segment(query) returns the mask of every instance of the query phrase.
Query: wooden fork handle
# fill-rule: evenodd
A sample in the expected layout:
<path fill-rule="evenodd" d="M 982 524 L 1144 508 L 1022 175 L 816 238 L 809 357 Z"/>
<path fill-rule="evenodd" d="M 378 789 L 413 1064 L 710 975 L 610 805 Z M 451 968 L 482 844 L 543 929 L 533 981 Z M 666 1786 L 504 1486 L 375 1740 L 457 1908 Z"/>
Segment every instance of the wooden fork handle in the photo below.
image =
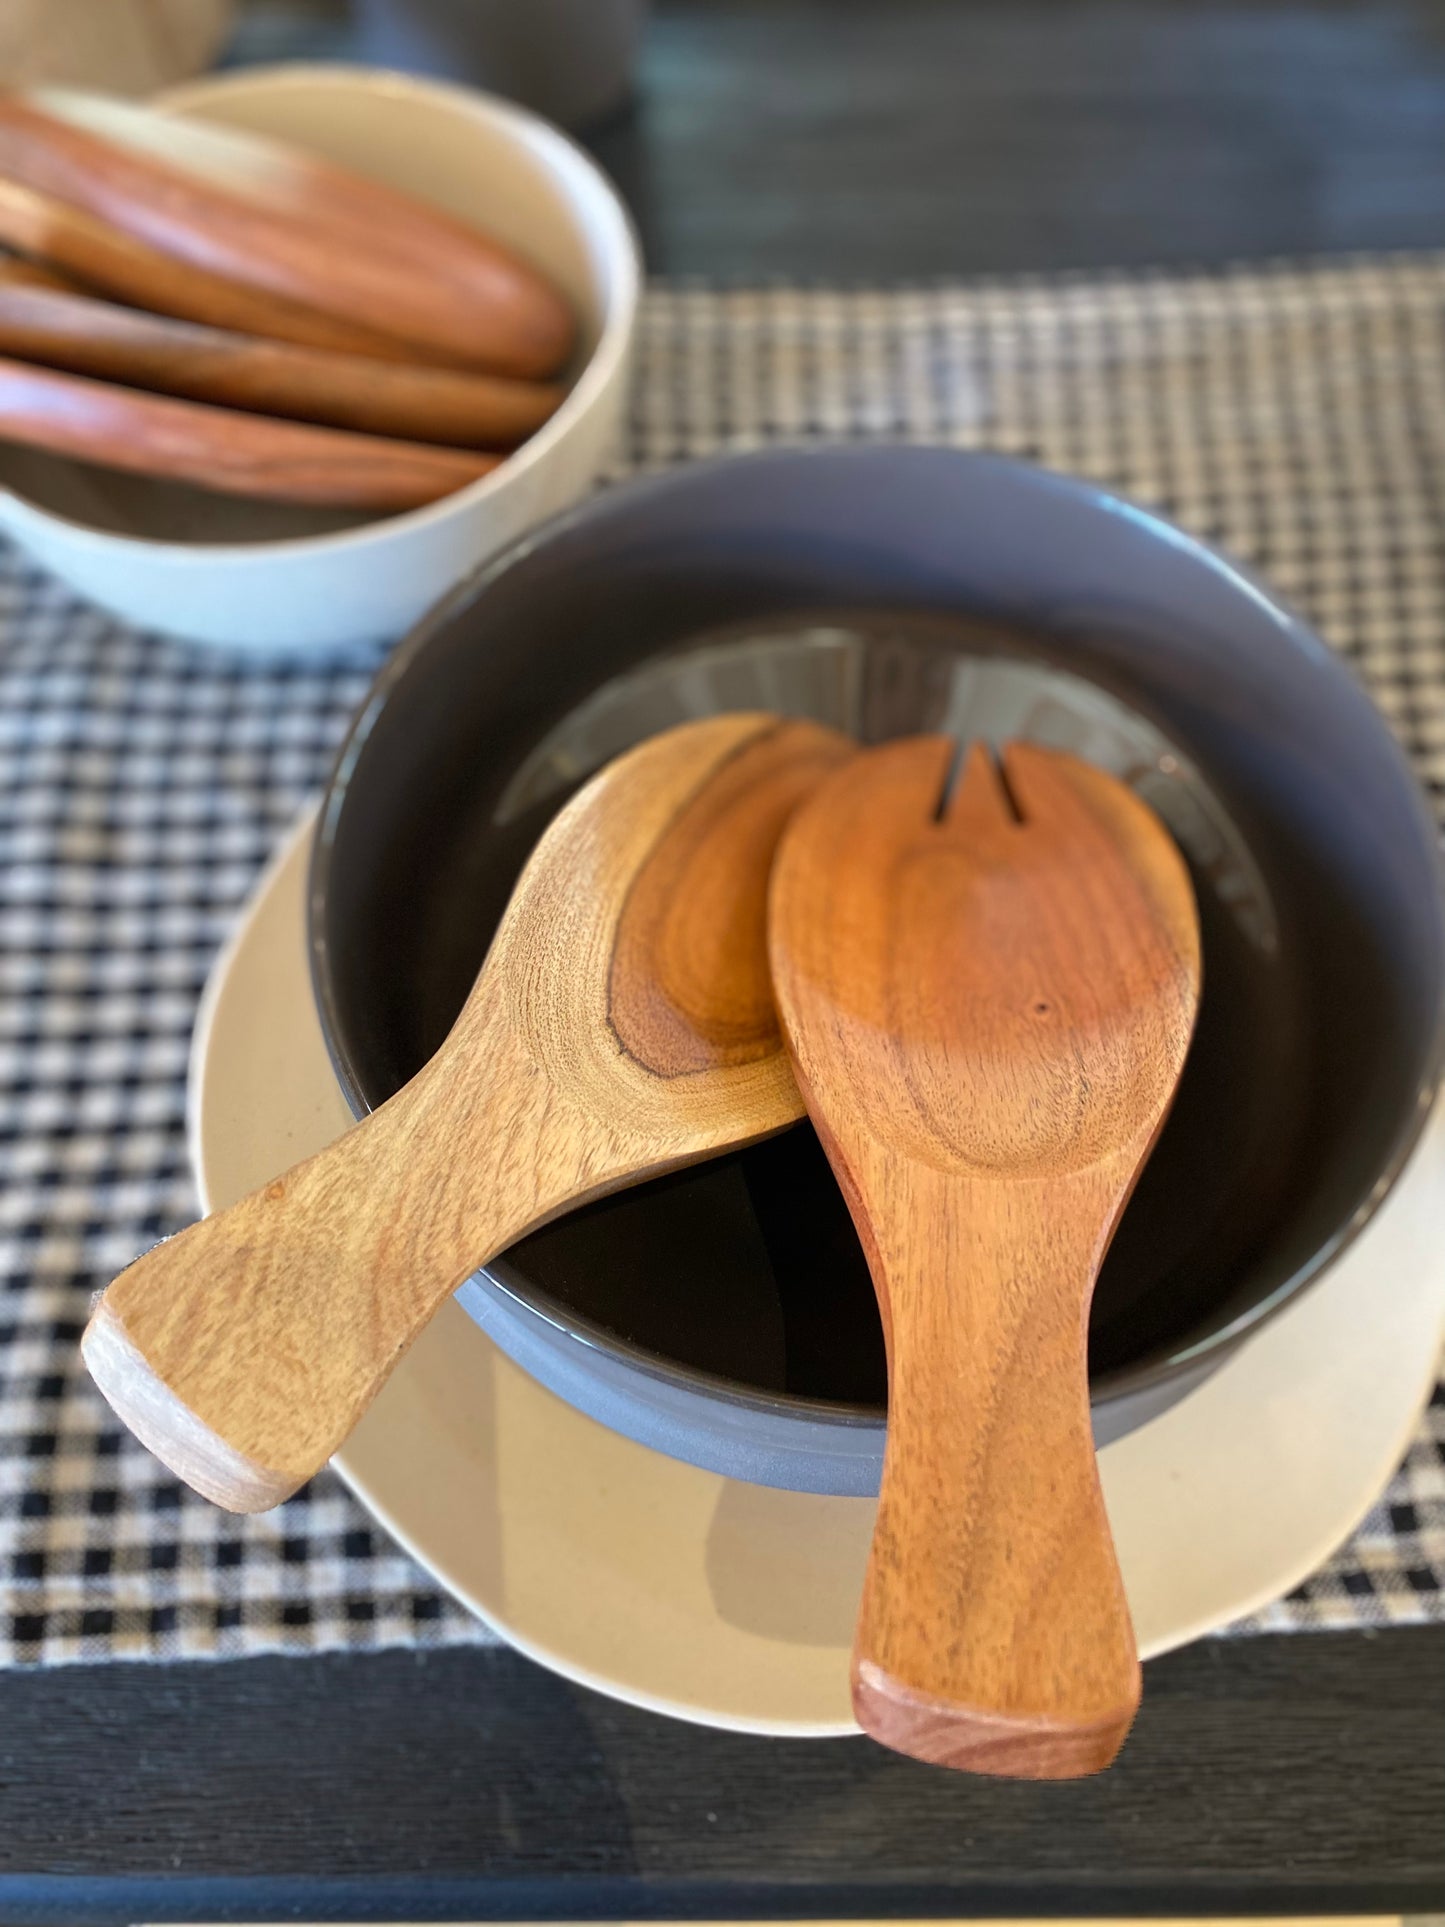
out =
<path fill-rule="evenodd" d="M 860 1724 L 878 1740 L 913 1756 L 977 1772 L 1040 1779 L 1077 1777 L 1106 1767 L 1120 1748 L 1139 1703 L 1141 1680 L 1134 1637 L 1103 1503 L 1093 1446 L 1087 1385 L 1086 1334 L 1090 1295 L 1120 1202 L 1084 1174 L 1041 1182 L 973 1182 L 919 1163 L 898 1169 L 885 1222 L 871 1214 L 870 1253 L 889 1345 L 890 1419 L 878 1516 L 852 1661 L 854 1709 Z"/>
<path fill-rule="evenodd" d="M 478 1039 L 473 1064 L 487 1066 L 459 1084 L 434 1062 L 384 1106 L 332 1145 L 253 1194 L 158 1246 L 123 1272 L 99 1300 L 81 1344 L 88 1369 L 117 1414 L 149 1449 L 190 1486 L 231 1511 L 260 1511 L 281 1502 L 316 1473 L 353 1428 L 418 1333 L 447 1297 L 476 1267 L 570 1200 L 574 1170 L 548 1184 L 536 1139 L 510 1099 L 518 1087 L 515 1057 L 500 1026 L 492 1039 Z"/>

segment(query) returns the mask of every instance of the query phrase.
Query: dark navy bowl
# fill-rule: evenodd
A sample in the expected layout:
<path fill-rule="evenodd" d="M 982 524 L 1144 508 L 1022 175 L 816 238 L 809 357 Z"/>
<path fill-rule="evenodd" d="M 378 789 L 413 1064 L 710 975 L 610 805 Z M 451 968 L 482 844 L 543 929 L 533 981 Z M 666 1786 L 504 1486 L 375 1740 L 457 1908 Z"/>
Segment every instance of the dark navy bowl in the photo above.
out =
<path fill-rule="evenodd" d="M 590 771 L 632 742 L 685 716 L 743 707 L 812 714 L 873 740 L 924 729 L 1055 735 L 1149 785 L 1191 860 L 1204 918 L 1206 992 L 1178 1103 L 1118 1233 L 1096 1295 L 1089 1350 L 1096 1436 L 1116 1437 L 1181 1398 L 1319 1273 L 1368 1219 L 1397 1176 L 1424 1122 L 1445 1052 L 1445 920 L 1435 828 L 1399 748 L 1348 670 L 1255 580 L 1165 522 L 1092 486 L 997 457 L 902 445 L 790 448 L 710 462 L 618 486 L 556 520 L 461 585 L 401 646 L 382 672 L 337 760 L 315 844 L 309 903 L 311 959 L 321 1020 L 343 1089 L 358 1116 L 399 1088 L 441 1042 L 469 988 L 518 871 L 544 825 Z M 877 1489 L 886 1398 L 881 1336 L 862 1255 L 813 1133 L 803 1125 L 768 1144 L 589 1207 L 530 1238 L 467 1282 L 461 1302 L 509 1354 L 575 1405 L 643 1442 L 729 1475 L 815 1492 Z M 1021 725 L 1007 712 L 1009 676 L 1036 679 Z"/>

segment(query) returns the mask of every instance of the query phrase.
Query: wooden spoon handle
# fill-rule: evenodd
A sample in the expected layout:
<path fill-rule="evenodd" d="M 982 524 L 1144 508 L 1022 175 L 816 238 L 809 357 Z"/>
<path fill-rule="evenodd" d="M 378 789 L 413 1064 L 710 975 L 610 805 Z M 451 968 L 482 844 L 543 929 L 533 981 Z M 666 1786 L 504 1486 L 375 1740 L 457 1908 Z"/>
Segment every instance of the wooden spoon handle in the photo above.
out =
<path fill-rule="evenodd" d="M 259 416 L 146 393 L 10 360 L 0 360 L 0 438 L 114 468 L 183 481 L 220 492 L 381 512 L 398 511 L 432 502 L 492 471 L 502 458 Z"/>
<path fill-rule="evenodd" d="M 265 415 L 277 415 L 404 439 L 478 448 L 512 448 L 545 423 L 562 398 L 561 387 L 428 367 L 406 367 L 165 319 L 29 280 L 22 269 L 0 264 L 0 352 L 80 374 Z"/>
<path fill-rule="evenodd" d="M 274 142 L 262 143 L 272 160 L 265 194 L 249 191 L 243 173 L 234 186 L 150 152 L 152 138 L 126 138 L 127 116 L 116 120 L 109 137 L 23 93 L 0 93 L 0 168 L 24 183 L 73 204 L 166 253 L 256 289 L 328 313 L 363 316 L 369 325 L 451 363 L 525 377 L 554 374 L 569 354 L 575 330 L 569 307 L 545 279 L 482 235 L 419 202 Z M 444 224 L 441 268 L 417 240 Z"/>
<path fill-rule="evenodd" d="M 503 1024 L 472 1039 L 476 1057 L 465 1114 L 459 1114 L 455 1084 L 437 1060 L 354 1130 L 266 1187 L 160 1245 L 120 1274 L 98 1303 L 81 1344 L 86 1364 L 114 1410 L 146 1446 L 195 1489 L 232 1511 L 264 1510 L 290 1495 L 319 1469 L 351 1430 L 426 1321 L 474 1268 L 568 1200 L 570 1176 L 552 1196 L 508 1149 L 517 1120 L 506 1099 L 513 1053 Z"/>
<path fill-rule="evenodd" d="M 232 281 L 142 243 L 80 209 L 11 180 L 0 178 L 0 242 L 55 266 L 91 288 L 143 309 L 268 338 L 380 359 L 414 361 L 417 351 L 349 317 L 329 315 Z"/>
<path fill-rule="evenodd" d="M 1099 1771 L 1117 1754 L 1139 1703 L 1141 1681 L 1134 1637 L 1101 1494 L 1091 1432 L 1086 1359 L 1087 1304 L 1117 1206 L 1089 1195 L 1089 1173 L 1026 1186 L 977 1182 L 918 1163 L 900 1170 L 884 1223 L 873 1210 L 871 1259 L 889 1341 L 890 1417 L 878 1516 L 852 1662 L 854 1705 L 860 1724 L 882 1742 L 915 1756 L 978 1772 L 1034 1778 L 1067 1778 Z"/>
<path fill-rule="evenodd" d="M 16 254 L 0 252 L 0 287 L 65 293 L 73 295 L 80 292 L 77 284 L 55 271 Z"/>

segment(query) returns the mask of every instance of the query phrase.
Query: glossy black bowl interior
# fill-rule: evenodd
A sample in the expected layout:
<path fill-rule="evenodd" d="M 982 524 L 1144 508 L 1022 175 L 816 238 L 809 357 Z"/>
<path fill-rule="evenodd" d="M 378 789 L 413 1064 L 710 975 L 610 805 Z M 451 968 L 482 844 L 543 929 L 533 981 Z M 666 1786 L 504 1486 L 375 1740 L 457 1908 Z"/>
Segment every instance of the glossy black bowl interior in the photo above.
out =
<path fill-rule="evenodd" d="M 961 654 L 1019 652 L 1092 678 L 1159 722 L 1218 798 L 1255 859 L 1253 935 L 1236 872 L 1196 859 L 1207 985 L 1198 1035 L 1173 1116 L 1122 1224 L 1095 1299 L 1090 1359 L 1096 1397 L 1192 1366 L 1205 1351 L 1227 1346 L 1303 1283 L 1366 1216 L 1404 1158 L 1439 1064 L 1442 931 L 1432 832 L 1398 754 L 1356 687 L 1311 638 L 1207 553 L 1091 491 L 1018 466 L 931 450 L 859 449 L 743 459 L 612 492 L 459 591 L 387 667 L 338 764 L 318 840 L 311 903 L 313 961 L 323 1022 L 344 1087 L 358 1112 L 385 1099 L 437 1048 L 467 993 L 520 866 L 549 818 L 584 778 L 621 747 L 687 715 L 758 706 L 819 715 L 872 740 L 948 724 L 950 678 Z M 511 1293 L 601 1343 L 767 1394 L 874 1408 L 885 1400 L 881 1335 L 862 1253 L 815 1138 L 805 1125 L 768 1144 L 594 1206 L 538 1233 L 489 1269 Z M 1038 594 L 999 596 L 996 551 L 1023 512 L 1039 516 Z M 1137 572 L 1098 594 L 1091 514 Z M 816 639 L 830 624 L 855 642 L 832 656 Z M 785 638 L 770 654 L 748 647 L 760 627 Z M 912 517 L 930 521 L 936 539 L 920 544 Z"/>

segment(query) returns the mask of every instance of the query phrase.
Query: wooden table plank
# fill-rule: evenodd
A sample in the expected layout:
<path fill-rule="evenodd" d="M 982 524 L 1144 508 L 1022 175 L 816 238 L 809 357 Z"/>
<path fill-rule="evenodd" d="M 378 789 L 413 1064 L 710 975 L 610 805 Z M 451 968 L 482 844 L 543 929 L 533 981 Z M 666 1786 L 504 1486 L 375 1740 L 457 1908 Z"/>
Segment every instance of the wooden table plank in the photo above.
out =
<path fill-rule="evenodd" d="M 76 1667 L 0 1678 L 0 1920 L 89 1920 L 395 1916 L 418 1919 L 1063 1913 L 1418 1912 L 1445 1895 L 1445 1671 L 1439 1634 L 1422 1628 L 1376 1637 L 1322 1634 L 1203 1643 L 1150 1664 L 1139 1726 L 1113 1772 L 1072 1786 L 1022 1785 L 946 1775 L 859 1741 L 776 1742 L 688 1727 L 577 1689 L 508 1652 L 483 1649 L 185 1665 Z"/>
<path fill-rule="evenodd" d="M 867 279 L 1166 263 L 1445 245 L 1445 0 L 966 0 L 658 0 L 643 46 L 636 109 L 589 138 L 635 208 L 653 271 L 746 279 L 769 276 Z M 346 56 L 352 41 L 339 0 L 274 0 L 252 6 L 236 50 L 241 57 Z"/>

